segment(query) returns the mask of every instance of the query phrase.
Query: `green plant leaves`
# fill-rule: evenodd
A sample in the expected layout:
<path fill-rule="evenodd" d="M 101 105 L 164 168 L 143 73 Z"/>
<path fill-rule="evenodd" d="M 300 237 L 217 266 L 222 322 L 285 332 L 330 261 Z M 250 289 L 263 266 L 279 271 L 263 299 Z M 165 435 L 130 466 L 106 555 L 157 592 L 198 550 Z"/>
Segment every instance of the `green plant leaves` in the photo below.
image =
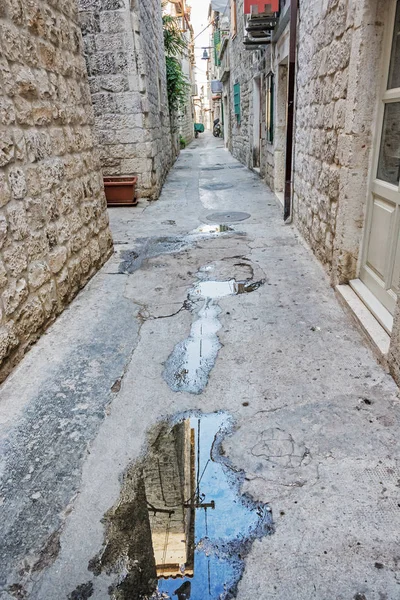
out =
<path fill-rule="evenodd" d="M 176 112 L 185 106 L 190 88 L 189 82 L 182 69 L 181 60 L 180 60 L 187 50 L 187 43 L 179 28 L 177 19 L 169 14 L 163 14 L 163 28 L 166 59 L 167 93 L 170 112 Z"/>

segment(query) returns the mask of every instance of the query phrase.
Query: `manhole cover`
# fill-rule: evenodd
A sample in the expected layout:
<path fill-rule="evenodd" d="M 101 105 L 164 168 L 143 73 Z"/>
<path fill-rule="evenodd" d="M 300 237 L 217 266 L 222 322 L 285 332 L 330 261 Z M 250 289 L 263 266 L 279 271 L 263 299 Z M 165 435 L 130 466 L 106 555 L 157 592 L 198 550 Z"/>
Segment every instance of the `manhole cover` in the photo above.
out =
<path fill-rule="evenodd" d="M 209 221 L 221 223 L 227 222 L 231 222 L 242 221 L 248 219 L 251 215 L 245 212 L 237 212 L 231 211 L 233 212 L 219 212 L 210 214 L 205 217 Z"/>
<path fill-rule="evenodd" d="M 219 182 L 219 183 L 206 184 L 206 185 L 201 186 L 203 189 L 215 191 L 213 190 L 222 190 L 232 188 L 233 186 L 232 184 L 224 183 Z"/>

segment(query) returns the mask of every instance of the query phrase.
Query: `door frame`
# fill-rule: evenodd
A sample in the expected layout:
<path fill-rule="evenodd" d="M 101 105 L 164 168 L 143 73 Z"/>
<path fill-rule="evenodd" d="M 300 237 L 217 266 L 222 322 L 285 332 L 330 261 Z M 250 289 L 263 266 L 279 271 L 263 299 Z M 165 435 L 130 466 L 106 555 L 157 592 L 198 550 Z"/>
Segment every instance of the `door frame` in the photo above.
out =
<path fill-rule="evenodd" d="M 261 122 L 262 124 L 261 111 L 262 107 L 261 100 L 261 75 L 256 75 L 253 79 L 253 133 L 251 143 L 252 155 L 252 168 L 259 169 L 261 165 Z"/>
<path fill-rule="evenodd" d="M 229 148 L 230 138 L 230 105 L 229 90 L 229 86 L 227 86 L 227 92 L 222 95 L 223 115 L 224 116 L 223 123 L 224 140 L 225 148 Z"/>
<path fill-rule="evenodd" d="M 381 75 L 381 81 L 379 87 L 378 103 L 372 141 L 372 155 L 371 166 L 368 178 L 368 188 L 366 214 L 364 222 L 364 230 L 360 250 L 358 270 L 358 276 L 360 281 L 365 284 L 361 274 L 366 265 L 367 255 L 372 223 L 373 209 L 373 197 L 379 197 L 380 193 L 384 190 L 389 198 L 391 193 L 396 193 L 393 185 L 377 179 L 377 173 L 382 139 L 385 108 L 386 104 L 398 101 L 400 94 L 393 94 L 394 90 L 387 90 L 396 14 L 397 4 L 397 0 L 393 0 L 391 5 L 388 10 L 388 22 L 387 29 L 384 34 L 381 65 L 380 71 Z M 388 315 L 385 315 L 384 324 L 374 310 L 375 315 L 388 332 Z M 365 271 L 367 275 L 367 279 L 372 280 L 376 286 L 380 285 L 374 277 L 369 271 Z M 370 288 L 366 286 L 370 292 L 376 297 L 377 303 L 382 304 Z M 397 248 L 391 248 L 390 251 L 392 258 Z M 383 313 L 390 313 L 387 308 L 382 305 Z M 400 219 L 400 210 L 396 216 L 396 224 Z M 392 301 L 396 302 L 394 296 Z"/>

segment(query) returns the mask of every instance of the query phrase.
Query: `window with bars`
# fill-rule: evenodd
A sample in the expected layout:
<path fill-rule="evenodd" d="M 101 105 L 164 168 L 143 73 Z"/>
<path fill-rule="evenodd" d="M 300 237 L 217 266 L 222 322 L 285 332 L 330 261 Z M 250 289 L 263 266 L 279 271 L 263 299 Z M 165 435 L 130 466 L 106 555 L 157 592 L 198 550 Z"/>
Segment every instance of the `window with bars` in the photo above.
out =
<path fill-rule="evenodd" d="M 274 75 L 271 71 L 266 77 L 266 132 L 267 142 L 272 144 L 274 139 Z"/>
<path fill-rule="evenodd" d="M 234 107 L 234 112 L 236 119 L 237 123 L 240 124 L 241 118 L 240 96 L 240 83 L 236 83 L 233 87 Z"/>

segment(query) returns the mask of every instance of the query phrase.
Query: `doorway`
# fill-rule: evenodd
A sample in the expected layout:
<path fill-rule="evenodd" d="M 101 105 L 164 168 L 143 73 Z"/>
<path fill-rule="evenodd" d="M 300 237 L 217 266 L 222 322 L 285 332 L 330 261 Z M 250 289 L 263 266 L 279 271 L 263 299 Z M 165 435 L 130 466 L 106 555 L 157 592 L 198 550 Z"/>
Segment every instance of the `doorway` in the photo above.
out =
<path fill-rule="evenodd" d="M 278 65 L 277 70 L 276 101 L 276 112 L 274 161 L 274 190 L 278 197 L 281 193 L 282 202 L 285 182 L 286 143 L 287 116 L 288 94 L 288 58 L 287 57 Z"/>
<path fill-rule="evenodd" d="M 252 154 L 252 165 L 254 169 L 260 169 L 261 138 L 261 119 L 260 115 L 261 109 L 261 77 L 257 77 L 253 79 L 253 131 Z"/>
<path fill-rule="evenodd" d="M 229 148 L 230 124 L 229 98 L 227 94 L 224 94 L 223 99 L 223 129 L 225 148 Z"/>
<path fill-rule="evenodd" d="M 384 84 L 381 91 L 380 104 L 377 124 L 378 132 L 375 145 L 372 177 L 370 187 L 360 272 L 361 290 L 356 290 L 362 297 L 362 285 L 367 288 L 366 295 L 371 294 L 373 298 L 367 304 L 386 331 L 390 334 L 393 321 L 393 316 L 400 289 L 399 285 L 400 275 L 400 95 L 400 0 L 396 0 L 393 4 L 390 32 L 385 49 L 385 67 Z M 356 288 L 357 281 L 351 284 Z"/>

